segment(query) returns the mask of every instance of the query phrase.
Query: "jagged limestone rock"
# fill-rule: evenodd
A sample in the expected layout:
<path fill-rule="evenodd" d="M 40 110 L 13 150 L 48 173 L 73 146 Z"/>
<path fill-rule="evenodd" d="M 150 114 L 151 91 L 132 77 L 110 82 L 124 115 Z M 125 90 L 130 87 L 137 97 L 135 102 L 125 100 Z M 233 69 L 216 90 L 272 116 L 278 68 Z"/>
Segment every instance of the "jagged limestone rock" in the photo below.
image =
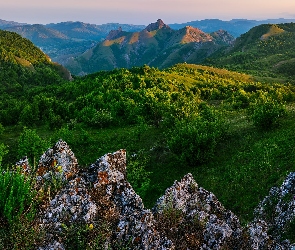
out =
<path fill-rule="evenodd" d="M 241 240 L 242 228 L 238 219 L 232 212 L 224 208 L 214 195 L 201 187 L 199 188 L 192 175 L 188 174 L 179 182 L 175 182 L 173 186 L 167 189 L 164 195 L 160 198 L 158 200 L 153 210 L 156 215 L 171 214 L 178 213 L 179 218 L 174 234 L 179 236 L 179 239 L 174 239 L 178 244 L 182 244 L 185 247 L 194 247 L 198 249 L 219 249 L 224 246 L 234 249 L 241 249 Z M 175 225 L 170 225 L 173 227 L 163 229 L 164 232 L 171 231 Z M 181 232 L 180 229 L 186 227 L 188 228 L 187 232 Z M 192 227 L 196 232 L 191 231 Z"/>
<path fill-rule="evenodd" d="M 294 222 L 295 218 L 295 172 L 291 172 L 286 178 L 281 186 L 282 187 L 272 187 L 270 190 L 269 195 L 262 200 L 257 207 L 254 212 L 255 217 L 249 228 L 250 235 L 254 234 L 256 236 L 251 238 L 252 240 L 251 244 L 253 247 L 253 249 L 259 249 L 271 246 L 274 249 L 295 249 L 295 244 L 291 244 L 287 239 L 282 238 L 283 233 L 288 230 L 288 226 L 290 222 Z"/>
<path fill-rule="evenodd" d="M 54 177 L 59 178 L 64 182 L 73 178 L 78 171 L 78 162 L 74 154 L 69 147 L 65 141 L 59 140 L 52 149 L 48 149 L 40 158 L 37 170 L 37 180 L 40 186 L 46 181 Z"/>
<path fill-rule="evenodd" d="M 94 228 L 103 229 L 104 240 L 101 249 L 116 249 L 120 248 L 135 249 L 258 249 L 295 249 L 295 245 L 282 238 L 282 234 L 288 225 L 295 217 L 295 173 L 290 173 L 280 188 L 273 187 L 268 195 L 258 206 L 255 210 L 255 219 L 246 227 L 241 226 L 238 218 L 229 210 L 223 207 L 214 194 L 197 185 L 191 173 L 184 176 L 182 180 L 173 184 L 157 202 L 152 211 L 145 208 L 141 198 L 137 195 L 126 178 L 126 150 L 120 150 L 112 154 L 107 154 L 98 159 L 95 163 L 84 169 L 79 169 L 77 160 L 66 142 L 60 140 L 55 145 L 41 156 L 36 174 L 38 197 L 41 201 L 36 222 L 45 233 L 43 244 L 35 247 L 40 250 L 67 249 L 67 236 L 70 229 L 76 234 L 76 225 L 86 231 Z M 19 161 L 16 165 L 23 169 L 24 174 L 33 174 L 26 158 Z M 56 186 L 56 177 L 60 180 L 60 185 Z"/>

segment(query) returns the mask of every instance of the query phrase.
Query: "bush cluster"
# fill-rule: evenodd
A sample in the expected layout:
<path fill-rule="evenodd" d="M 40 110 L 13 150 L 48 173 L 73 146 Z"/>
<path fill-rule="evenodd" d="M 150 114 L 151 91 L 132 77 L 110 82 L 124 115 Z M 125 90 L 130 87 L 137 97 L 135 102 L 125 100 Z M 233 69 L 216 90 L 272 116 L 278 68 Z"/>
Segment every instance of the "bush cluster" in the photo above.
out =
<path fill-rule="evenodd" d="M 191 120 L 184 120 L 180 121 L 176 124 L 175 128 L 171 130 L 168 136 L 168 145 L 171 151 L 176 154 L 180 156 L 183 161 L 193 166 L 197 164 L 202 163 L 207 161 L 213 157 L 217 146 L 219 141 L 222 139 L 225 134 L 226 128 L 224 121 L 218 117 L 212 109 L 207 106 L 201 105 L 203 106 L 200 112 L 200 116 L 197 117 Z"/>
<path fill-rule="evenodd" d="M 278 100 L 274 99 L 266 94 L 262 94 L 259 99 L 257 99 L 255 103 L 249 108 L 249 112 L 250 118 L 255 126 L 262 129 L 267 130 L 274 126 L 274 125 L 278 124 L 279 120 L 279 118 L 283 116 L 287 113 L 285 105 L 279 102 Z"/>

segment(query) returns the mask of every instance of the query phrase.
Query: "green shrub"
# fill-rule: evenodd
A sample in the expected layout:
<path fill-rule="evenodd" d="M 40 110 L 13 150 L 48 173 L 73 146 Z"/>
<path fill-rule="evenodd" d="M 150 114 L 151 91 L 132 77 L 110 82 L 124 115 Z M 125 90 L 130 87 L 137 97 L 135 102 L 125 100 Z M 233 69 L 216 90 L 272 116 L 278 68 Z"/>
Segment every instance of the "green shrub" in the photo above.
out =
<path fill-rule="evenodd" d="M 0 176 L 0 216 L 2 216 L 8 220 L 11 223 L 16 219 L 24 212 L 24 210 L 30 206 L 32 202 L 33 194 L 31 191 L 31 185 L 30 180 L 18 171 L 1 171 Z"/>
<path fill-rule="evenodd" d="M 46 141 L 39 137 L 35 130 L 24 128 L 23 132 L 22 133 L 19 138 L 18 145 L 18 157 L 21 158 L 25 156 L 27 156 L 31 165 L 35 166 L 36 164 L 36 160 L 40 159 L 39 158 L 50 145 L 50 142 Z"/>
<path fill-rule="evenodd" d="M 91 126 L 102 128 L 110 126 L 112 124 L 113 118 L 110 112 L 104 109 L 103 109 L 96 111 L 93 116 L 90 120 L 89 122 Z"/>
<path fill-rule="evenodd" d="M 259 128 L 264 129 L 270 129 L 273 125 L 278 124 L 279 118 L 285 115 L 287 111 L 285 105 L 284 105 L 280 103 L 276 100 L 270 97 L 265 94 L 264 94 L 260 96 L 260 97 L 252 106 L 249 110 L 250 120 L 252 120 L 254 125 Z"/>
<path fill-rule="evenodd" d="M 224 136 L 226 127 L 224 123 L 218 116 L 214 114 L 213 110 L 207 107 L 208 106 L 203 106 L 199 117 L 193 119 L 189 121 L 185 120 L 178 122 L 175 127 L 168 135 L 167 143 L 169 147 L 172 152 L 180 156 L 182 160 L 192 165 L 205 162 L 213 157 L 217 144 L 222 138 Z"/>

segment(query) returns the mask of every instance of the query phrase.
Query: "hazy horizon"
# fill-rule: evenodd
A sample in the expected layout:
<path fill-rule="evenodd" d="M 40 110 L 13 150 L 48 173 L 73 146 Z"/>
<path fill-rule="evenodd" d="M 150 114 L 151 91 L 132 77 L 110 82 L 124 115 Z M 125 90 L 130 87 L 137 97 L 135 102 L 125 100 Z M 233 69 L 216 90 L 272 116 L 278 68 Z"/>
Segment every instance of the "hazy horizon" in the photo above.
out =
<path fill-rule="evenodd" d="M 24 2 L 21 0 L 11 0 L 1 4 L 0 15 L 0 19 L 9 21 L 13 21 L 32 24 L 37 23 L 43 24 L 54 23 L 69 21 L 78 21 L 95 24 L 112 23 L 120 23 L 146 25 L 160 18 L 166 23 L 183 23 L 196 20 L 211 19 L 231 20 L 232 19 L 244 19 L 259 20 L 283 18 L 286 19 L 295 19 L 295 0 L 283 0 L 279 1 L 271 0 L 262 0 L 258 1 L 250 0 L 245 1 L 229 0 L 208 0 L 204 1 L 198 0 L 127 0 L 110 0 L 106 1 L 86 0 L 82 1 L 78 0 L 56 0 L 46 1 L 28 0 Z"/>

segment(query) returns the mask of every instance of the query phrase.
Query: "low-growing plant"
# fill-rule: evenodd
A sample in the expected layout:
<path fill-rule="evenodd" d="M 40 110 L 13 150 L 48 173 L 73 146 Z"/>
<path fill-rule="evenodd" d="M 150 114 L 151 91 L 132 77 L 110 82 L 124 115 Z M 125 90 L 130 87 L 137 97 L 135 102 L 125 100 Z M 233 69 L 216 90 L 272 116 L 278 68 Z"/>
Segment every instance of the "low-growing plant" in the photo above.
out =
<path fill-rule="evenodd" d="M 5 170 L 7 171 L 1 171 L 0 176 L 0 217 L 3 217 L 10 223 L 19 218 L 24 212 L 28 213 L 29 210 L 32 209 L 31 204 L 32 205 L 34 194 L 31 189 L 31 182 L 29 178 L 22 174 L 21 174 L 19 170 L 13 171 Z M 25 209 L 29 209 L 26 212 Z"/>
<path fill-rule="evenodd" d="M 110 229 L 108 224 L 100 220 L 99 223 L 91 224 L 74 223 L 69 225 L 62 224 L 62 236 L 65 240 L 66 249 L 75 249 L 82 250 L 86 249 L 97 250 L 110 249 L 109 243 L 107 242 L 107 238 L 110 237 Z"/>

